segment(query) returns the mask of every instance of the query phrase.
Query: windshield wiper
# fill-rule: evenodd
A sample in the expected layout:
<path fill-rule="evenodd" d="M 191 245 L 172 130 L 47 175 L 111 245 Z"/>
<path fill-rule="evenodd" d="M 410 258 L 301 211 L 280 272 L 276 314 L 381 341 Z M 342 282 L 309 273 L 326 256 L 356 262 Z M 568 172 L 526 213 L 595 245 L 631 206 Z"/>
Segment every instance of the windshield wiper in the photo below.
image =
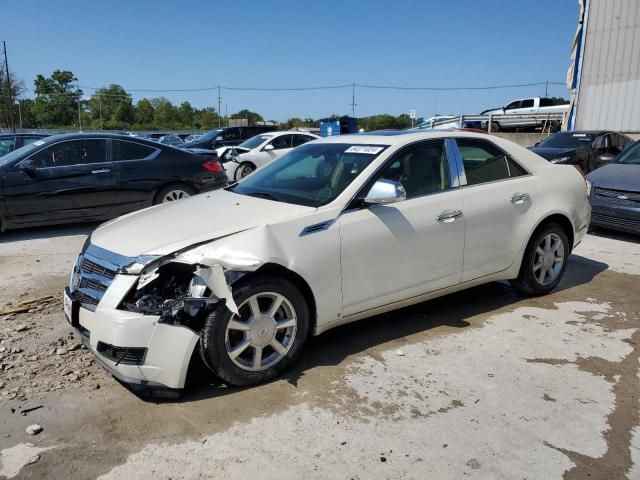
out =
<path fill-rule="evenodd" d="M 269 193 L 265 192 L 250 192 L 252 193 L 247 193 L 248 196 L 259 197 L 257 198 L 262 198 L 274 201 L 281 201 Z"/>

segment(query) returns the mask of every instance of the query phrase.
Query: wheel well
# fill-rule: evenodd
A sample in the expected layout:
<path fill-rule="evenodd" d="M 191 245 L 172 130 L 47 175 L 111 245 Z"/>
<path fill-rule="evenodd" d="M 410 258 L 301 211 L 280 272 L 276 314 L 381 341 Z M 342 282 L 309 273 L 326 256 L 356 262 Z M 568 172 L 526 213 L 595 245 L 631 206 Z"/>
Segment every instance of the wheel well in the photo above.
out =
<path fill-rule="evenodd" d="M 186 182 L 177 181 L 173 181 L 162 185 L 157 188 L 154 193 L 152 202 L 154 205 L 158 203 L 158 198 L 160 193 L 165 189 L 169 187 L 184 187 L 188 188 L 191 192 L 198 192 L 193 186 Z"/>
<path fill-rule="evenodd" d="M 280 265 L 272 263 L 267 263 L 254 272 L 248 275 L 269 274 L 287 279 L 299 288 L 308 304 L 311 323 L 309 331 L 312 335 L 315 330 L 317 318 L 316 303 L 311 289 L 307 282 L 298 274 Z"/>
<path fill-rule="evenodd" d="M 561 214 L 553 214 L 541 221 L 534 233 L 550 223 L 556 223 L 560 225 L 564 230 L 567 236 L 569 241 L 570 248 L 572 251 L 574 244 L 574 233 L 573 226 L 571 222 L 565 215 Z"/>

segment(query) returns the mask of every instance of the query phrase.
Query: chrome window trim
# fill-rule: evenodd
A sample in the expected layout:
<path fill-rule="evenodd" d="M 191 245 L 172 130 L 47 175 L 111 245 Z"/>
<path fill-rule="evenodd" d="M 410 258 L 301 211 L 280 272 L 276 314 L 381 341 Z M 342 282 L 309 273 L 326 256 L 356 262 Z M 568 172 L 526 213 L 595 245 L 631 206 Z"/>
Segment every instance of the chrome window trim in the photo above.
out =
<path fill-rule="evenodd" d="M 461 184 L 461 188 L 473 187 L 483 185 L 487 185 L 516 179 L 526 177 L 533 176 L 529 169 L 528 169 L 519 162 L 508 152 L 494 142 L 485 138 L 467 137 L 452 137 L 451 139 L 455 143 L 452 146 L 456 151 L 457 158 L 459 158 L 459 168 L 461 168 L 462 174 L 460 180 Z M 473 141 L 487 142 L 501 152 L 504 156 L 512 161 L 525 171 L 526 175 L 521 175 L 514 177 L 509 176 L 509 177 L 496 180 L 469 185 L 467 181 L 461 152 L 458 145 L 458 140 L 469 140 L 467 139 L 475 140 Z M 507 169 L 510 174 L 510 170 L 507 161 Z"/>

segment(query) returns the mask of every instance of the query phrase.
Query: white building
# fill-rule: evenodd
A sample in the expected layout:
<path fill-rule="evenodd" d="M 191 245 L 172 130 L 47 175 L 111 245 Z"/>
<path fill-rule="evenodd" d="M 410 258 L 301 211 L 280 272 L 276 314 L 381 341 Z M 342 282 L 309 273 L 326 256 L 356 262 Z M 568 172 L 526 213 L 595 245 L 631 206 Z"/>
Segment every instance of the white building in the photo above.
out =
<path fill-rule="evenodd" d="M 568 73 L 568 86 L 572 92 L 572 107 L 568 121 L 568 129 L 606 129 L 632 133 L 640 133 L 640 0 L 579 0 L 581 11 L 572 53 L 573 62 Z"/>

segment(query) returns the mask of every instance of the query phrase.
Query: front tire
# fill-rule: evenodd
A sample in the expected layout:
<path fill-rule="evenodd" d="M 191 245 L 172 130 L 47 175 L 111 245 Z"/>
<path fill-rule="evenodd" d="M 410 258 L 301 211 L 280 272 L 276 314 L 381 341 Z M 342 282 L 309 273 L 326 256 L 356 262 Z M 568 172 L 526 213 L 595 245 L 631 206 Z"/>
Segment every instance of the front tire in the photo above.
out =
<path fill-rule="evenodd" d="M 530 240 L 525 251 L 518 278 L 510 282 L 520 293 L 527 295 L 542 295 L 550 292 L 559 284 L 564 274 L 570 250 L 570 246 L 567 235 L 563 227 L 555 223 L 550 223 L 537 230 Z"/>
<path fill-rule="evenodd" d="M 255 276 L 239 283 L 233 290 L 234 296 L 239 312 L 238 317 L 225 307 L 218 308 L 206 319 L 200 339 L 200 351 L 205 364 L 222 380 L 229 385 L 242 386 L 257 384 L 273 379 L 292 363 L 300 352 L 308 335 L 309 329 L 309 309 L 304 296 L 294 284 L 279 277 L 267 276 Z"/>
<path fill-rule="evenodd" d="M 238 181 L 252 173 L 256 168 L 255 167 L 255 166 L 248 162 L 242 162 L 237 168 L 234 176 L 236 181 Z"/>

